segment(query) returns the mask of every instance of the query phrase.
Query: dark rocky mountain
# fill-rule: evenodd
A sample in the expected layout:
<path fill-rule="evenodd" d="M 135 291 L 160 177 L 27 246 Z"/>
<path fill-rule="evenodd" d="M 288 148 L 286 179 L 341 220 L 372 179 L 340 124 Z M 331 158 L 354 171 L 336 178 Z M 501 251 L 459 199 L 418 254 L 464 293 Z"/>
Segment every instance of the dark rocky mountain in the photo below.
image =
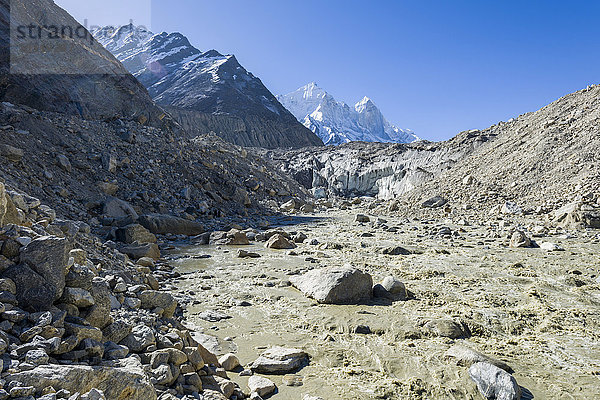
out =
<path fill-rule="evenodd" d="M 0 100 L 29 106 L 41 110 L 60 112 L 87 118 L 98 119 L 124 118 L 158 126 L 164 124 L 165 112 L 154 103 L 143 86 L 107 51 L 92 37 L 90 33 L 65 11 L 50 0 L 28 0 L 2 1 L 0 8 L 0 69 Z"/>
<path fill-rule="evenodd" d="M 244 69 L 233 55 L 223 55 L 214 50 L 203 52 L 192 46 L 186 37 L 179 33 L 164 33 L 154 34 L 140 27 L 128 25 L 118 28 L 106 27 L 93 32 L 95 37 L 122 62 L 125 67 L 147 88 L 151 96 L 158 104 L 168 107 L 173 116 L 188 130 L 194 133 L 204 133 L 212 131 L 226 140 L 240 145 L 270 148 L 315 146 L 322 145 L 321 140 L 296 120 L 269 91 L 259 79 Z"/>

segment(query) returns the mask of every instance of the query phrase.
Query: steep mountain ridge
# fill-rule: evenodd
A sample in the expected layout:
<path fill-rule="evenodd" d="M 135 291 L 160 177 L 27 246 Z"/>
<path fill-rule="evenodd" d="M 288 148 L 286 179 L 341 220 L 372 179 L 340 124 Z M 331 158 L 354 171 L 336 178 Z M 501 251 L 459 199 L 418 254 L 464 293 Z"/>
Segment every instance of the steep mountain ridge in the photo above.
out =
<path fill-rule="evenodd" d="M 600 192 L 600 110 L 600 85 L 593 85 L 563 97 L 535 112 L 526 113 L 506 122 L 501 122 L 481 132 L 496 138 L 462 159 L 452 168 L 408 194 L 407 201 L 412 204 L 434 195 L 442 195 L 455 205 L 462 204 L 485 211 L 506 200 L 514 201 L 523 209 L 548 211 L 591 194 Z"/>
<path fill-rule="evenodd" d="M 301 122 L 323 140 L 326 145 L 338 145 L 354 141 L 390 143 L 408 143 L 420 140 L 412 131 L 398 128 L 389 123 L 371 99 L 365 97 L 353 107 L 338 101 L 323 89 L 313 82 L 289 94 L 277 96 L 278 100 Z"/>
<path fill-rule="evenodd" d="M 153 33 L 139 27 L 129 25 L 118 28 L 104 27 L 93 32 L 96 38 L 123 63 L 126 68 L 147 88 L 151 96 L 158 104 L 169 107 L 175 117 L 181 116 L 180 121 L 185 128 L 195 133 L 200 133 L 198 125 L 206 126 L 206 121 L 214 120 L 206 114 L 218 116 L 217 120 L 227 122 L 210 124 L 207 128 L 227 140 L 240 145 L 267 147 L 265 148 L 316 146 L 323 144 L 314 134 L 304 127 L 280 104 L 259 79 L 244 69 L 233 55 L 223 55 L 214 50 L 203 52 L 192 46 L 187 38 L 179 33 Z M 236 129 L 226 128 L 231 125 L 237 125 Z"/>
<path fill-rule="evenodd" d="M 0 100 L 26 105 L 37 109 L 65 113 L 91 119 L 121 118 L 161 126 L 169 121 L 164 112 L 152 100 L 143 86 L 127 72 L 115 57 L 98 43 L 84 27 L 51 0 L 36 0 L 28 1 L 14 0 L 9 2 L 3 1 L 0 7 L 0 40 L 2 44 L 0 48 Z M 64 30 L 65 38 L 54 33 L 54 29 L 58 32 Z M 28 32 L 29 26 L 40 27 Z"/>

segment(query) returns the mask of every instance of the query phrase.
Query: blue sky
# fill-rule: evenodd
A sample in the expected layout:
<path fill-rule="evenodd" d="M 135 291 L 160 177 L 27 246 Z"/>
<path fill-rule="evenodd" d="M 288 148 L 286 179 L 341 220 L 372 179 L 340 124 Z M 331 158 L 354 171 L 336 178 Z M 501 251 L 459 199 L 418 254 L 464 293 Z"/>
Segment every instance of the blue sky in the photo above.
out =
<path fill-rule="evenodd" d="M 89 24 L 124 24 L 130 19 L 150 27 L 154 31 L 178 31 L 188 36 L 193 45 L 203 50 L 216 49 L 223 53 L 233 53 L 246 68 L 260 78 L 274 94 L 286 93 L 314 80 L 339 100 L 353 104 L 366 95 L 373 99 L 390 121 L 400 127 L 413 129 L 419 136 L 432 140 L 448 139 L 463 130 L 483 128 L 526 112 L 534 111 L 566 94 L 599 82 L 600 50 L 600 25 L 597 21 L 600 10 L 599 1 L 511 0 L 394 0 L 365 1 L 349 0 L 169 0 L 55 0 L 79 20 L 88 19 Z"/>

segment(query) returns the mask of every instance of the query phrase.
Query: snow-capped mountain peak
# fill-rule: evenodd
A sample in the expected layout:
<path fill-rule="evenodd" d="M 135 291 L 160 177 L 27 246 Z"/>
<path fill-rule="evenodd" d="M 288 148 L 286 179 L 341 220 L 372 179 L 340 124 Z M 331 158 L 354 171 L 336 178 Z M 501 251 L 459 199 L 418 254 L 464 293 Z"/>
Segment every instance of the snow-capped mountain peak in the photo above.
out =
<path fill-rule="evenodd" d="M 163 106 L 190 132 L 203 133 L 213 131 L 236 144 L 267 147 L 293 147 L 322 145 L 320 139 L 302 125 L 277 100 L 258 78 L 244 68 L 233 55 L 224 55 L 215 50 L 202 51 L 193 46 L 185 36 L 178 32 L 163 32 L 155 34 L 142 27 L 131 25 L 115 28 L 111 27 L 99 28 L 92 33 L 100 43 L 116 57 L 147 89 L 154 101 Z"/>
<path fill-rule="evenodd" d="M 314 82 L 312 82 L 291 93 L 277 97 L 280 102 L 302 123 L 320 137 L 326 145 L 337 145 L 353 141 L 396 143 L 407 143 L 420 140 L 412 131 L 398 128 L 388 122 L 373 101 L 366 96 L 352 108 L 346 104 L 337 100 Z"/>

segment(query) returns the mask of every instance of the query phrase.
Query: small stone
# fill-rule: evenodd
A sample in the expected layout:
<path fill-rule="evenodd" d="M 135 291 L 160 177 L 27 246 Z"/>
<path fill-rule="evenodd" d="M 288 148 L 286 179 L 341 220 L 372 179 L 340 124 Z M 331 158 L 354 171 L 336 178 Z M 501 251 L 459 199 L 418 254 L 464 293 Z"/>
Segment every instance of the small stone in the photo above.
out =
<path fill-rule="evenodd" d="M 370 221 L 370 217 L 367 216 L 362 214 L 357 214 L 355 218 L 355 222 L 362 223 L 369 223 Z"/>
<path fill-rule="evenodd" d="M 282 381 L 284 385 L 292 387 L 296 387 L 303 386 L 303 381 L 304 377 L 300 375 L 294 374 L 286 374 L 288 375 L 283 376 Z"/>
<path fill-rule="evenodd" d="M 25 363 L 26 362 L 35 366 L 48 364 L 49 360 L 49 357 L 44 350 L 31 350 L 26 353 L 25 359 Z"/>
<path fill-rule="evenodd" d="M 232 353 L 228 353 L 221 357 L 219 360 L 220 365 L 227 371 L 233 371 L 240 366 L 240 362 L 238 358 L 233 354 Z"/>
<path fill-rule="evenodd" d="M 72 169 L 71 164 L 69 160 L 65 155 L 61 154 L 58 154 L 56 158 L 57 165 L 64 171 L 70 173 Z"/>

